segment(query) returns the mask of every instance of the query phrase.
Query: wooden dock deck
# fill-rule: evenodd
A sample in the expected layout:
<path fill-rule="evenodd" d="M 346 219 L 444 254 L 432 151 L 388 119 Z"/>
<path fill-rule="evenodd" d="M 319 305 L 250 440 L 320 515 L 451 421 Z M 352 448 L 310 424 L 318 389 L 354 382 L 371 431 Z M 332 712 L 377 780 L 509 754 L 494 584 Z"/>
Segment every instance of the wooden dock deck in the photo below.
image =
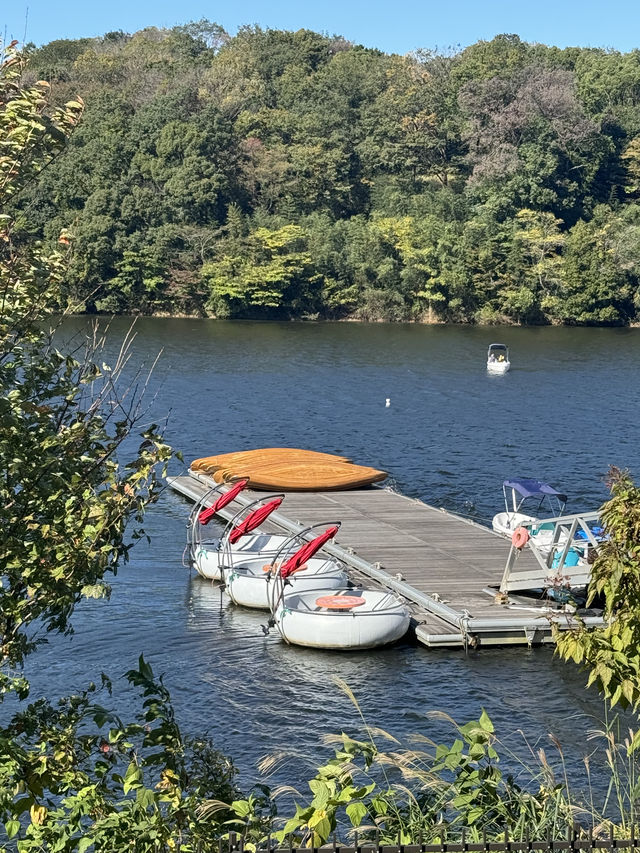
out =
<path fill-rule="evenodd" d="M 295 532 L 311 524 L 340 521 L 342 525 L 334 543 L 325 546 L 325 550 L 342 560 L 357 578 L 366 577 L 375 584 L 393 590 L 408 603 L 417 640 L 427 646 L 460 647 L 487 645 L 529 645 L 552 642 L 552 623 L 562 630 L 575 624 L 571 612 L 555 605 L 522 595 L 498 596 L 498 590 L 510 547 L 508 541 L 484 526 L 389 490 L 375 487 L 361 490 L 329 492 L 288 492 L 279 511 L 270 516 L 270 529 Z M 199 500 L 214 484 L 209 476 L 191 473 L 187 476 L 167 478 L 170 487 L 191 500 Z M 221 515 L 228 519 L 242 506 L 266 494 L 245 490 Z M 534 557 L 525 550 L 518 559 L 523 570 L 537 566 Z M 602 624 L 599 615 L 586 615 L 586 624 Z"/>

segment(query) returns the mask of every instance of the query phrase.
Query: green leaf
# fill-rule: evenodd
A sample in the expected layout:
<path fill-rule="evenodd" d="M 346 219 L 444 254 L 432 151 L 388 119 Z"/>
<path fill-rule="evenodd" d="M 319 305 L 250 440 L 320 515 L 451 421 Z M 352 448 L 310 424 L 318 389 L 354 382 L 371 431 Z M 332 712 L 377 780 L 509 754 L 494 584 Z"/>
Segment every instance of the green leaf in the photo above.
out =
<path fill-rule="evenodd" d="M 487 713 L 483 708 L 480 718 L 479 723 L 480 727 L 485 731 L 492 733 L 494 732 L 494 727 L 492 721 Z"/>
<path fill-rule="evenodd" d="M 11 820 L 5 823 L 5 828 L 7 835 L 9 839 L 13 838 L 18 832 L 20 830 L 21 826 L 20 822 L 16 820 Z"/>
<path fill-rule="evenodd" d="M 282 838 L 284 838 L 291 833 L 298 829 L 301 825 L 301 821 L 297 818 L 290 818 L 285 824 L 282 830 L 281 829 Z"/>
<path fill-rule="evenodd" d="M 324 816 L 322 818 L 314 822 L 313 827 L 314 831 L 321 839 L 323 843 L 326 842 L 330 835 L 333 828 L 332 823 L 328 817 Z M 311 828 L 311 821 L 309 824 Z"/>
<path fill-rule="evenodd" d="M 484 812 L 483 807 L 475 807 L 466 812 L 466 820 L 468 825 L 472 825 L 474 823 L 483 816 Z"/>
<path fill-rule="evenodd" d="M 143 775 L 141 769 L 135 762 L 131 762 L 125 774 L 123 784 L 123 790 L 125 794 L 131 790 L 141 787 Z"/>
<path fill-rule="evenodd" d="M 310 788 L 314 794 L 313 804 L 316 809 L 321 809 L 329 802 L 330 796 L 330 791 L 329 787 L 326 783 L 316 779 L 314 779 L 308 783 Z"/>
<path fill-rule="evenodd" d="M 241 817 L 245 817 L 250 814 L 251 810 L 251 806 L 248 800 L 236 800 L 231 803 L 231 807 L 235 814 Z"/>
<path fill-rule="evenodd" d="M 346 807 L 345 811 L 351 822 L 352 826 L 356 827 L 360 825 L 362 821 L 368 814 L 368 808 L 361 802 L 354 802 Z"/>

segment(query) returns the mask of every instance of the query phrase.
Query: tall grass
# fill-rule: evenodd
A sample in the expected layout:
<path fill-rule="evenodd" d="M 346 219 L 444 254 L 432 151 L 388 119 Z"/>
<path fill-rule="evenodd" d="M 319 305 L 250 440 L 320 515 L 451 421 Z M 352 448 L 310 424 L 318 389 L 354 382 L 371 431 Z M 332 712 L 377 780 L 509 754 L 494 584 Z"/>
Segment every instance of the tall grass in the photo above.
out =
<path fill-rule="evenodd" d="M 328 762 L 318 767 L 305 793 L 284 784 L 272 792 L 273 799 L 281 804 L 278 837 L 299 845 L 320 845 L 337 834 L 346 839 L 357 830 L 360 839 L 377 839 L 382 843 L 436 843 L 445 839 L 453 841 L 464 836 L 468 841 L 503 838 L 506 830 L 513 841 L 565 836 L 568 827 L 579 833 L 628 835 L 637 820 L 640 795 L 640 777 L 633 729 L 624 730 L 618 717 L 585 734 L 588 753 L 582 757 L 583 779 L 572 782 L 563 748 L 555 735 L 549 735 L 550 750 L 529 743 L 521 731 L 517 748 L 499 738 L 488 715 L 484 711 L 478 720 L 459 725 L 445 713 L 433 712 L 426 715 L 431 728 L 445 724 L 453 731 L 450 740 L 438 744 L 428 733 L 420 732 L 401 740 L 390 733 L 368 723 L 353 692 L 344 682 L 336 681 L 360 714 L 362 732 L 357 739 L 344 733 L 329 735 L 324 740 L 335 752 Z M 267 776 L 288 759 L 285 752 L 265 758 L 260 769 Z"/>

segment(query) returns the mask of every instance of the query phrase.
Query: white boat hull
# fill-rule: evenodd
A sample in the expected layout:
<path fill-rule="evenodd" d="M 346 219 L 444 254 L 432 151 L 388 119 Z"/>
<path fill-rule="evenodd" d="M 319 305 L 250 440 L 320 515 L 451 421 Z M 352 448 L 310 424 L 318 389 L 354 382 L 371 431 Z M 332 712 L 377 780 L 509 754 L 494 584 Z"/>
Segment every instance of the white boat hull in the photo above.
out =
<path fill-rule="evenodd" d="M 365 598 L 366 604 L 351 610 L 331 610 L 317 606 L 316 600 L 323 595 L 321 590 L 300 593 L 294 592 L 287 596 L 273 615 L 277 629 L 287 643 L 314 648 L 351 650 L 372 648 L 389 644 L 401 639 L 407 632 L 410 622 L 409 612 L 398 598 L 384 591 L 347 588 L 339 591 L 345 595 Z"/>
<path fill-rule="evenodd" d="M 510 362 L 508 361 L 500 362 L 497 361 L 493 362 L 487 362 L 487 372 L 495 374 L 503 374 L 509 371 L 510 367 Z"/>
<path fill-rule="evenodd" d="M 223 569 L 229 557 L 228 549 L 231 548 L 231 556 L 233 560 L 260 555 L 261 560 L 275 559 L 278 551 L 286 541 L 290 540 L 290 536 L 275 534 L 256 533 L 242 538 L 236 544 L 228 546 L 226 550 L 220 547 L 219 540 L 213 540 L 209 542 L 202 542 L 196 546 L 193 556 L 193 564 L 196 570 L 201 576 L 211 580 L 221 580 Z"/>
<path fill-rule="evenodd" d="M 269 561 L 261 560 L 244 561 L 223 572 L 227 594 L 235 604 L 250 608 L 271 609 L 272 599 L 278 595 L 278 590 L 283 588 L 281 584 L 276 585 L 274 576 L 264 569 L 269 565 Z M 310 589 L 331 590 L 343 588 L 348 583 L 348 577 L 339 563 L 332 559 L 317 558 L 308 560 L 306 564 L 307 568 L 291 575 L 284 587 L 284 599 L 295 592 L 303 592 Z"/>

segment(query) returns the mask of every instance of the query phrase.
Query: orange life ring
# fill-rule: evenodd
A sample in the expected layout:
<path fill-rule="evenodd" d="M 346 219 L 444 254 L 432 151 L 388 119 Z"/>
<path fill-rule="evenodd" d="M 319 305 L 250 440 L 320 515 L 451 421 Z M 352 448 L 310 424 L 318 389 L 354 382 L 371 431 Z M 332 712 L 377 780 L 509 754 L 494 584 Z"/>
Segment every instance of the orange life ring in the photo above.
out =
<path fill-rule="evenodd" d="M 362 605 L 366 603 L 366 599 L 358 596 L 352 596 L 328 595 L 316 599 L 316 606 L 327 608 L 332 610 L 351 609 Z"/>
<path fill-rule="evenodd" d="M 514 531 L 512 535 L 511 540 L 513 545 L 516 549 L 521 550 L 526 544 L 530 540 L 530 535 L 527 529 L 519 525 Z"/>

